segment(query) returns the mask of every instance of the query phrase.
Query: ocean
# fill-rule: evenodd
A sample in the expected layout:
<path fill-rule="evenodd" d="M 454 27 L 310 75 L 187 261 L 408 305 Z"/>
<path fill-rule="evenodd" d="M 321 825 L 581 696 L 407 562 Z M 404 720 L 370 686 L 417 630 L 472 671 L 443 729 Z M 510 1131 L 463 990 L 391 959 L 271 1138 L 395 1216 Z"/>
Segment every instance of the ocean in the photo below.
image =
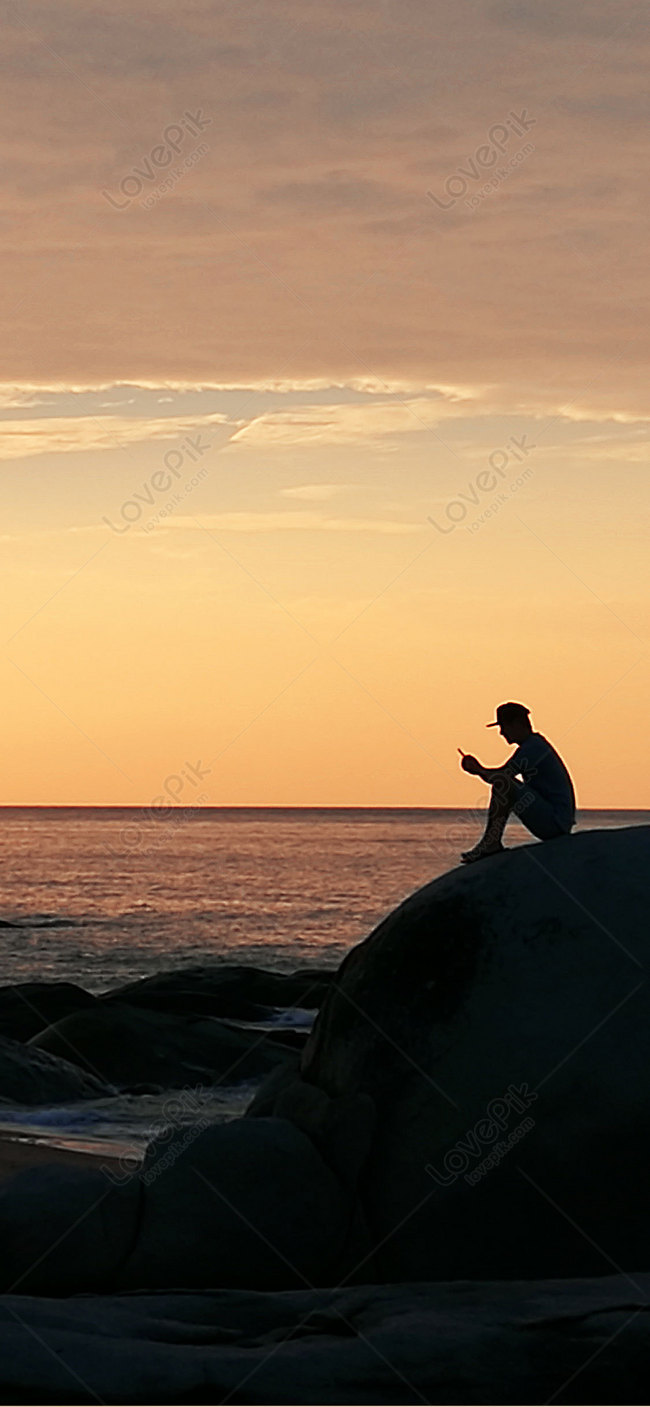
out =
<path fill-rule="evenodd" d="M 1 930 L 0 985 L 30 981 L 67 981 L 99 993 L 163 969 L 229 961 L 286 971 L 304 965 L 333 966 L 409 893 L 458 864 L 459 854 L 479 837 L 482 817 L 474 810 L 180 808 L 159 814 L 142 808 L 6 807 L 0 810 L 0 918 L 21 926 Z M 141 1150 L 160 1113 L 160 1100 L 153 1094 L 47 1110 L 0 1108 L 0 1128 L 87 1148 L 98 1142 Z M 580 811 L 576 830 L 648 824 L 650 811 Z M 206 1112 L 216 1119 L 240 1115 L 253 1092 L 249 1086 L 206 1092 Z M 509 822 L 505 840 L 508 847 L 531 841 L 519 822 Z"/>

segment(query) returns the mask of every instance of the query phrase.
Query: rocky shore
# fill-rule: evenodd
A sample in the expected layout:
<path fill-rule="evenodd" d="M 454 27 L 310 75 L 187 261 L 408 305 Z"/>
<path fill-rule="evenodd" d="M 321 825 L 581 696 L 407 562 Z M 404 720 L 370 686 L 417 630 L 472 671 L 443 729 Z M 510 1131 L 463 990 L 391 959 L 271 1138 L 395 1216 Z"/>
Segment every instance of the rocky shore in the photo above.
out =
<path fill-rule="evenodd" d="M 380 1285 L 275 1294 L 219 1291 L 86 1297 L 60 1300 L 5 1296 L 0 1324 L 0 1361 L 4 1364 L 0 1402 L 146 1404 L 240 1403 L 271 1404 L 425 1404 L 577 1404 L 648 1403 L 650 1276 L 638 1274 L 632 1286 L 623 1276 L 569 1281 Z"/>
<path fill-rule="evenodd" d="M 0 992 L 0 1020 L 9 1085 L 0 1069 L 0 1094 L 57 1078 L 108 1091 L 162 1083 L 188 1095 L 197 1084 L 254 1070 L 264 1081 L 243 1120 L 162 1130 L 140 1166 L 41 1165 L 23 1171 L 0 1186 L 0 1303 L 5 1315 L 4 1401 L 449 1402 L 645 1402 L 650 1244 L 646 1170 L 650 1145 L 650 1007 L 646 878 L 650 827 L 584 833 L 519 849 L 448 874 L 411 896 L 350 954 L 337 973 L 307 971 L 284 975 L 225 965 L 165 974 L 91 1000 L 79 989 Z M 265 1030 L 263 1015 L 291 1005 L 320 1011 L 310 1036 Z"/>
<path fill-rule="evenodd" d="M 283 1010 L 295 1008 L 314 1010 L 323 999 L 335 973 L 314 968 L 285 974 L 223 963 L 213 968 L 193 967 L 158 974 L 95 997 L 77 985 L 60 983 L 25 983 L 0 988 L 0 1098 L 29 1106 L 140 1089 L 143 1085 L 161 1089 L 230 1083 L 261 1078 L 278 1065 L 295 1060 L 306 1039 L 306 1031 L 267 1028 Z"/>

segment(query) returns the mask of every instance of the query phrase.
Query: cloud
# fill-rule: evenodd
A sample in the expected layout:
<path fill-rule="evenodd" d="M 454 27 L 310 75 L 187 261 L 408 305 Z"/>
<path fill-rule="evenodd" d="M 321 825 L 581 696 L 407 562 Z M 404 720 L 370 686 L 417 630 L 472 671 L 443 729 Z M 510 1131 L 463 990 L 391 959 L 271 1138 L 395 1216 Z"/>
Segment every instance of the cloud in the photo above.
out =
<path fill-rule="evenodd" d="M 644 280 L 647 197 L 642 178 L 648 36 L 643 6 L 600 0 L 585 8 L 555 0 L 503 0 L 473 9 L 471 26 L 453 0 L 428 1 L 326 0 L 314 7 L 295 0 L 193 0 L 180 15 L 172 0 L 157 0 L 153 19 L 117 0 L 105 15 L 81 0 L 33 1 L 26 15 L 14 6 L 3 32 L 3 162 L 11 172 L 4 242 L 5 334 L 0 352 L 0 378 L 63 384 L 349 385 L 363 378 L 418 388 L 439 384 L 497 387 L 504 401 L 520 402 L 530 386 L 544 409 L 588 394 L 590 404 L 637 416 L 645 405 L 650 328 L 637 312 Z M 185 138 L 160 172 L 152 158 L 169 126 L 198 108 L 206 115 L 206 154 L 187 168 Z M 508 166 L 523 141 L 509 123 L 525 110 L 534 148 L 520 165 Z M 496 131 L 499 141 L 496 182 L 476 161 Z M 168 171 L 175 179 L 148 210 L 141 205 Z M 119 193 L 130 176 L 127 208 L 113 208 L 101 192 Z"/>
<path fill-rule="evenodd" d="M 178 417 L 154 420 L 109 416 L 54 417 L 35 420 L 5 420 L 0 423 L 0 459 L 9 460 L 48 454 L 64 454 L 72 452 L 114 450 L 133 444 L 151 441 L 175 441 L 184 434 L 218 429 L 222 434 L 229 424 L 227 416 L 219 413 L 198 417 Z"/>
<path fill-rule="evenodd" d="M 617 9 L 607 0 L 592 0 L 588 10 L 568 6 L 561 0 L 500 0 L 492 9 L 493 16 L 507 28 L 528 31 L 552 41 L 564 43 L 568 37 L 578 38 L 584 46 L 591 38 L 613 44 L 617 39 L 626 46 L 632 39 L 648 44 L 647 13 L 644 5 L 638 5 L 635 10 L 630 3 Z"/>
<path fill-rule="evenodd" d="M 243 449 L 268 452 L 290 448 L 306 450 L 333 447 L 379 448 L 406 436 L 434 437 L 457 455 L 482 455 L 483 445 L 504 431 L 495 429 L 494 418 L 514 417 L 540 423 L 540 434 L 563 424 L 604 424 L 616 429 L 623 443 L 626 432 L 647 426 L 647 412 L 636 414 L 598 403 L 553 404 L 540 388 L 509 401 L 496 387 L 478 386 L 473 395 L 467 387 L 438 387 L 434 395 L 412 396 L 402 388 L 388 399 L 385 389 L 367 384 L 365 401 L 337 401 L 342 387 L 329 387 L 332 402 L 297 404 L 295 398 L 314 388 L 282 389 L 290 407 L 262 412 L 247 422 L 222 410 L 154 416 L 146 414 L 146 402 L 132 415 L 96 413 L 79 387 L 72 393 L 58 390 L 46 398 L 33 388 L 27 393 L 11 387 L 0 401 L 5 411 L 39 409 L 39 418 L 0 417 L 0 460 L 14 460 L 41 455 L 108 451 L 151 442 L 175 442 L 187 434 L 203 435 L 214 446 L 235 454 Z M 313 502 L 324 501 L 354 485 L 325 482 L 291 485 L 279 490 L 284 497 Z M 238 388 L 251 403 L 267 392 L 259 387 Z M 136 397 L 100 403 L 100 405 L 138 405 Z M 62 414 L 62 410 L 78 400 L 79 414 Z M 462 422 L 462 436 L 450 428 L 454 421 Z M 207 404 L 214 405 L 215 395 L 206 389 Z M 613 402 L 613 390 L 603 399 Z M 148 393 L 161 388 L 146 387 Z M 174 397 L 163 397 L 171 405 Z"/>
<path fill-rule="evenodd" d="M 262 201 L 312 215 L 319 211 L 334 217 L 345 216 L 349 211 L 373 213 L 401 207 L 401 195 L 398 188 L 392 188 L 379 182 L 355 177 L 351 173 L 339 171 L 328 173 L 318 181 L 295 181 L 264 187 L 258 196 Z"/>
<path fill-rule="evenodd" d="M 51 405 L 55 403 L 52 399 L 47 400 L 42 393 L 47 389 L 40 387 L 21 388 L 10 385 L 1 385 L 0 390 L 0 411 L 8 409 L 20 409 Z"/>
<path fill-rule="evenodd" d="M 479 429 L 482 418 L 489 422 L 496 416 L 523 417 L 549 425 L 555 422 L 609 422 L 622 425 L 646 422 L 647 412 L 638 415 L 593 404 L 589 405 L 552 403 L 542 392 L 509 400 L 498 392 L 482 387 L 474 398 L 459 396 L 452 400 L 407 397 L 367 404 L 306 405 L 283 411 L 271 411 L 258 416 L 233 434 L 230 445 L 269 450 L 288 447 L 317 448 L 324 446 L 379 445 L 382 441 L 401 436 L 434 435 L 445 444 L 446 422 L 471 419 Z"/>
<path fill-rule="evenodd" d="M 245 391 L 282 394 L 347 390 L 370 396 L 434 394 L 452 401 L 476 399 L 484 388 L 476 386 L 396 379 L 365 375 L 336 380 L 325 378 L 296 377 L 292 378 L 276 377 L 234 381 L 205 379 L 191 381 L 170 379 L 162 383 L 152 378 L 138 378 L 128 381 L 61 380 L 45 381 L 0 382 L 0 408 L 53 403 L 38 399 L 44 395 L 73 395 L 84 396 L 94 392 L 123 392 L 133 389 L 166 393 L 157 396 L 158 403 L 173 403 L 174 395 L 195 392 L 234 392 Z"/>
<path fill-rule="evenodd" d="M 323 483 L 317 484 L 298 485 L 286 487 L 280 490 L 281 495 L 287 497 L 304 501 L 326 501 L 352 487 L 352 485 Z"/>
<path fill-rule="evenodd" d="M 650 439 L 631 441 L 619 435 L 602 442 L 595 441 L 593 437 L 586 437 L 574 444 L 564 444 L 546 447 L 545 453 L 547 457 L 553 456 L 563 466 L 579 468 L 589 464 L 597 465 L 618 464 L 640 465 L 647 466 L 650 461 Z"/>
<path fill-rule="evenodd" d="M 234 532 L 238 533 L 317 532 L 369 533 L 383 535 L 408 535 L 427 531 L 426 524 L 413 522 L 383 519 L 351 518 L 326 518 L 310 512 L 262 512 L 232 511 L 193 518 L 176 515 L 165 520 L 161 525 L 162 530 L 181 529 Z"/>
<path fill-rule="evenodd" d="M 376 441 L 396 434 L 415 433 L 434 429 L 444 416 L 445 404 L 442 400 L 411 399 L 403 401 L 385 401 L 378 404 L 319 406 L 315 405 L 262 414 L 232 436 L 232 444 L 270 448 L 289 446 L 351 445 Z"/>

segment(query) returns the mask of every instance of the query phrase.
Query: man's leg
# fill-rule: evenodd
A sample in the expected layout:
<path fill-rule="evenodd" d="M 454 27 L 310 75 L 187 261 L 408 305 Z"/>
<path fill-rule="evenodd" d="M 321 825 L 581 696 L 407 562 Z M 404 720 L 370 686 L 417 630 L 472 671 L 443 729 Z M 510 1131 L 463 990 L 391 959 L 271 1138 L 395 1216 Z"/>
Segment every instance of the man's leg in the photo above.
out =
<path fill-rule="evenodd" d="M 462 853 L 461 858 L 466 863 L 503 851 L 502 838 L 507 820 L 518 798 L 520 788 L 514 778 L 505 775 L 494 780 L 492 787 L 485 831 L 483 837 L 473 849 Z"/>

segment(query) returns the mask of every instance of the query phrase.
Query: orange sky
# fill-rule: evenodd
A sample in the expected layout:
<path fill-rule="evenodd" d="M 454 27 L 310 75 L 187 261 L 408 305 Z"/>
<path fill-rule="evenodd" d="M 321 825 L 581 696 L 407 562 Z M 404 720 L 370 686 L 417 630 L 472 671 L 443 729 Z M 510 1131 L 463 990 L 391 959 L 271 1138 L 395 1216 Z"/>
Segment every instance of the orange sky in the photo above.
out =
<path fill-rule="evenodd" d="M 12 11 L 3 42 L 4 322 L 0 370 L 3 586 L 3 802 L 149 804 L 168 789 L 180 803 L 473 806 L 486 791 L 458 770 L 458 745 L 495 764 L 506 756 L 503 741 L 483 729 L 499 700 L 521 698 L 569 762 L 582 806 L 646 807 L 650 764 L 641 721 L 648 688 L 648 365 L 646 148 L 648 25 L 640 4 L 595 0 L 586 9 L 553 0 L 494 0 L 467 9 L 447 0 L 356 0 L 154 3 L 135 15 L 129 5 L 36 0 Z"/>

